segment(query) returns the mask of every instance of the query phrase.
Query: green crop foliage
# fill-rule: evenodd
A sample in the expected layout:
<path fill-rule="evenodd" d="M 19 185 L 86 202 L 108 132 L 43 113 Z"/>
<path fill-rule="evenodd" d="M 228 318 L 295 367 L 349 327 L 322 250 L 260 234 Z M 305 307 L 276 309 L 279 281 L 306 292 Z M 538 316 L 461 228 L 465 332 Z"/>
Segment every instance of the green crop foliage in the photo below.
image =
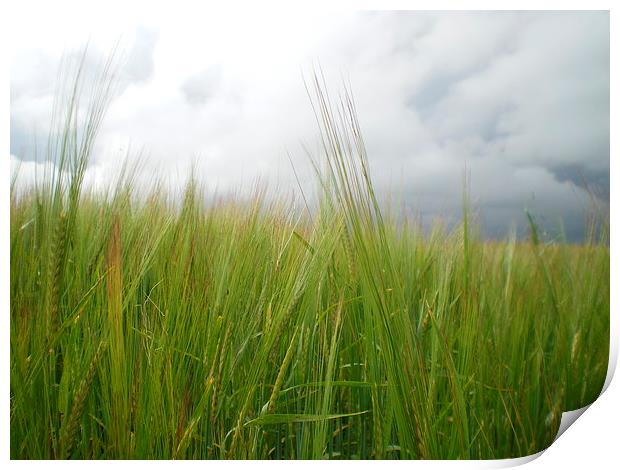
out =
<path fill-rule="evenodd" d="M 108 62 L 102 69 L 100 80 L 89 90 L 78 72 L 65 100 L 59 100 L 58 127 L 47 150 L 57 169 L 28 189 L 11 188 L 10 438 L 12 459 L 486 459 L 525 456 L 548 447 L 556 435 L 562 411 L 583 407 L 596 399 L 606 378 L 609 348 L 610 257 L 605 219 L 585 244 L 543 243 L 531 215 L 532 240 L 485 241 L 479 237 L 465 196 L 463 224 L 450 232 L 437 225 L 429 234 L 379 208 L 353 100 L 347 93 L 332 105 L 318 76 L 308 84 L 323 143 L 323 154 L 313 162 L 320 191 L 318 210 L 300 212 L 291 202 L 267 199 L 259 190 L 250 202 L 231 199 L 207 204 L 199 180 L 191 177 L 179 204 L 157 184 L 146 197 L 135 197 L 129 169 L 105 194 L 81 187 L 96 134 L 113 91 L 113 70 Z M 85 94 L 90 104 L 85 116 L 76 112 Z"/>

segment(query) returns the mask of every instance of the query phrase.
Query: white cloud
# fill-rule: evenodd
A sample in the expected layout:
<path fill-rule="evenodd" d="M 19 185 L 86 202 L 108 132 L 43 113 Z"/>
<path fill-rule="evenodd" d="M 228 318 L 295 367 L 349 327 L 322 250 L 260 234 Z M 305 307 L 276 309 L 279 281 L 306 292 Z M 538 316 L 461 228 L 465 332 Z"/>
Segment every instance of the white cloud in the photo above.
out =
<path fill-rule="evenodd" d="M 286 189 L 295 185 L 286 152 L 290 151 L 308 191 L 311 172 L 300 143 L 317 150 L 317 130 L 301 76 L 319 59 L 334 95 L 341 87 L 341 74 L 351 81 L 375 179 L 382 190 L 400 188 L 410 205 L 424 204 L 423 212 L 454 212 L 460 207 L 464 164 L 471 170 L 472 196 L 490 215 L 488 225 L 502 225 L 534 200 L 541 211 L 573 220 L 581 216 L 575 201 L 584 191 L 568 184 L 582 174 L 609 185 L 609 16 L 603 12 L 499 12 L 433 13 L 427 12 L 335 14 L 305 12 L 278 17 L 271 12 L 220 13 L 205 17 L 191 16 L 169 17 L 131 12 L 110 32 L 87 23 L 63 29 L 63 39 L 42 40 L 50 28 L 42 23 L 38 42 L 25 30 L 22 46 L 14 53 L 11 93 L 12 152 L 22 156 L 32 128 L 45 129 L 53 90 L 47 77 L 52 77 L 63 46 L 80 47 L 90 34 L 94 56 L 102 56 L 122 30 L 122 49 L 129 51 L 121 78 L 126 81 L 108 113 L 92 163 L 101 174 L 115 165 L 129 145 L 148 154 L 147 165 L 167 174 L 182 174 L 195 162 L 210 188 L 231 189 L 262 176 Z"/>

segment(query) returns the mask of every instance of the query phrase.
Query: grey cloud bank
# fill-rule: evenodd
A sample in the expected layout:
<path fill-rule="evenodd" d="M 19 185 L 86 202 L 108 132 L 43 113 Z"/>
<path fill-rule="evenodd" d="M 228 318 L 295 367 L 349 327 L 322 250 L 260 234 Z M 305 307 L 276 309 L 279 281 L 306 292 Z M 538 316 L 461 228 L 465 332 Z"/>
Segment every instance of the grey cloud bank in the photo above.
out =
<path fill-rule="evenodd" d="M 373 177 L 382 195 L 398 192 L 408 210 L 420 214 L 424 222 L 438 216 L 454 220 L 460 212 L 464 168 L 470 175 L 472 199 L 488 236 L 503 237 L 514 223 L 521 234 L 525 228 L 524 207 L 532 211 L 551 232 L 561 219 L 568 238 L 577 241 L 584 237 L 584 208 L 589 201 L 585 187 L 593 188 L 601 205 L 608 211 L 609 193 L 609 15 L 604 12 L 367 12 L 347 15 L 291 18 L 286 22 L 257 18 L 246 24 L 214 17 L 206 26 L 190 19 L 181 27 L 165 23 L 136 25 L 120 75 L 122 85 L 109 110 L 92 163 L 92 174 L 105 179 L 129 144 L 146 150 L 148 167 L 183 176 L 192 163 L 196 164 L 208 188 L 227 191 L 261 176 L 286 191 L 296 188 L 286 151 L 290 151 L 306 192 L 312 192 L 311 173 L 302 145 L 318 155 L 317 130 L 300 72 L 319 60 L 334 96 L 342 86 L 341 76 L 351 84 L 368 150 Z M 11 68 L 11 154 L 24 161 L 32 160 L 34 136 L 46 136 L 60 51 L 40 47 L 21 50 Z M 107 45 L 94 43 L 92 57 L 102 56 Z M 86 38 L 75 36 L 77 48 Z"/>

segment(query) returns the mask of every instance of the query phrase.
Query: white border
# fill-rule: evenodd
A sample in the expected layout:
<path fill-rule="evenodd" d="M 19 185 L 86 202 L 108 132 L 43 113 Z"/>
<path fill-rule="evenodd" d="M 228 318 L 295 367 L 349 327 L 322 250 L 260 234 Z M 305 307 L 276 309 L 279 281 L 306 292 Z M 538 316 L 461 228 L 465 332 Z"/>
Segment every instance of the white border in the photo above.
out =
<path fill-rule="evenodd" d="M 366 9 L 489 10 L 610 10 L 611 83 L 619 83 L 618 68 L 618 32 L 620 9 L 611 1 L 535 1 L 531 0 L 513 1 L 455 1 L 451 0 L 417 1 L 317 0 L 305 3 L 276 0 L 263 0 L 259 2 L 229 1 L 224 8 L 222 2 L 204 3 L 180 1 L 170 2 L 145 1 L 129 2 L 111 0 L 87 5 L 85 1 L 67 1 L 41 2 L 31 1 L 11 2 L 11 8 L 28 8 L 33 15 L 51 6 L 55 11 L 78 12 L 93 8 L 104 8 L 118 11 L 118 15 L 129 14 L 139 15 L 143 12 L 164 11 L 173 15 L 193 13 L 207 14 L 209 9 L 232 8 L 240 14 L 247 9 L 273 9 L 275 14 L 293 8 L 344 10 Z M 608 469 L 610 462 L 617 461 L 617 435 L 616 420 L 619 414 L 620 388 L 616 380 L 610 382 L 610 373 L 603 395 L 554 444 L 535 459 L 527 458 L 504 461 L 418 461 L 391 462 L 390 465 L 429 468 L 493 468 L 518 465 L 528 462 L 529 468 L 547 468 L 551 465 L 568 468 L 582 468 L 585 464 Z M 0 148 L 4 149 L 0 171 L 3 177 L 0 187 L 2 202 L 0 206 L 1 218 L 5 223 L 0 233 L 0 257 L 3 261 L 0 267 L 0 296 L 2 308 L 0 319 L 0 331 L 3 336 L 1 350 L 3 369 L 0 380 L 4 398 L 0 406 L 0 447 L 3 460 L 9 460 L 9 380 L 9 270 L 9 180 L 10 176 L 9 147 L 9 64 L 7 47 L 10 43 L 13 29 L 21 26 L 11 21 L 11 12 L 0 11 Z M 617 285 L 618 273 L 618 238 L 613 222 L 617 216 L 616 196 L 617 164 L 612 157 L 610 161 L 611 241 L 611 285 Z M 610 372 L 615 368 L 618 356 L 618 343 L 617 294 L 611 290 L 611 339 Z M 13 467 L 38 466 L 61 468 L 84 465 L 80 462 L 34 462 L 10 461 Z M 617 94 L 612 84 L 611 93 L 611 129 L 617 129 Z M 146 462 L 115 462 L 119 465 L 167 467 L 171 463 L 166 461 Z M 250 464 L 266 468 L 292 465 L 291 462 L 254 461 Z M 206 463 L 221 468 L 234 468 L 247 463 L 218 461 Z M 617 156 L 617 137 L 611 133 L 611 156 Z M 204 466 L 205 461 L 174 463 L 181 466 Z M 374 465 L 372 461 L 348 463 L 356 468 Z M 296 466 L 315 466 L 315 461 L 292 462 Z M 89 462 L 89 466 L 107 466 L 110 462 Z M 344 462 L 321 462 L 327 466 L 343 466 Z"/>

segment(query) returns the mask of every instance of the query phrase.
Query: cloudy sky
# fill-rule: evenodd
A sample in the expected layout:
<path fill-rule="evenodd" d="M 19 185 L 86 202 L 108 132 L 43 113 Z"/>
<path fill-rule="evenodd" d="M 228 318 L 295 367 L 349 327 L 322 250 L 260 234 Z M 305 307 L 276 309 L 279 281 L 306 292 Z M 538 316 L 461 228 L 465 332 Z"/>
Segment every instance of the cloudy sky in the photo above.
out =
<path fill-rule="evenodd" d="M 13 166 L 21 160 L 24 179 L 35 170 L 33 146 L 48 133 L 57 72 L 62 54 L 78 53 L 89 40 L 87 67 L 94 67 L 118 41 L 121 59 L 119 91 L 110 105 L 88 172 L 89 182 L 108 180 L 130 148 L 130 159 L 142 154 L 144 180 L 154 171 L 182 181 L 193 164 L 207 189 L 223 192 L 248 188 L 258 179 L 286 193 L 297 188 L 288 153 L 307 192 L 313 191 L 312 174 L 304 148 L 318 156 L 318 132 L 303 80 L 319 62 L 334 96 L 342 89 L 342 80 L 350 81 L 367 147 L 373 178 L 382 196 L 393 195 L 426 223 L 438 216 L 452 220 L 459 214 L 465 167 L 470 175 L 472 201 L 488 236 L 504 236 L 513 223 L 522 231 L 527 207 L 551 230 L 562 220 L 569 239 L 578 240 L 583 236 L 584 209 L 590 204 L 585 185 L 595 191 L 604 210 L 609 210 L 609 15 L 605 12 L 372 12 L 343 13 L 291 12 L 215 13 L 211 15 L 168 15 L 129 11 L 108 23 L 93 11 L 78 22 L 50 21 L 45 14 L 26 20 L 15 34 L 11 62 L 11 158 Z"/>

